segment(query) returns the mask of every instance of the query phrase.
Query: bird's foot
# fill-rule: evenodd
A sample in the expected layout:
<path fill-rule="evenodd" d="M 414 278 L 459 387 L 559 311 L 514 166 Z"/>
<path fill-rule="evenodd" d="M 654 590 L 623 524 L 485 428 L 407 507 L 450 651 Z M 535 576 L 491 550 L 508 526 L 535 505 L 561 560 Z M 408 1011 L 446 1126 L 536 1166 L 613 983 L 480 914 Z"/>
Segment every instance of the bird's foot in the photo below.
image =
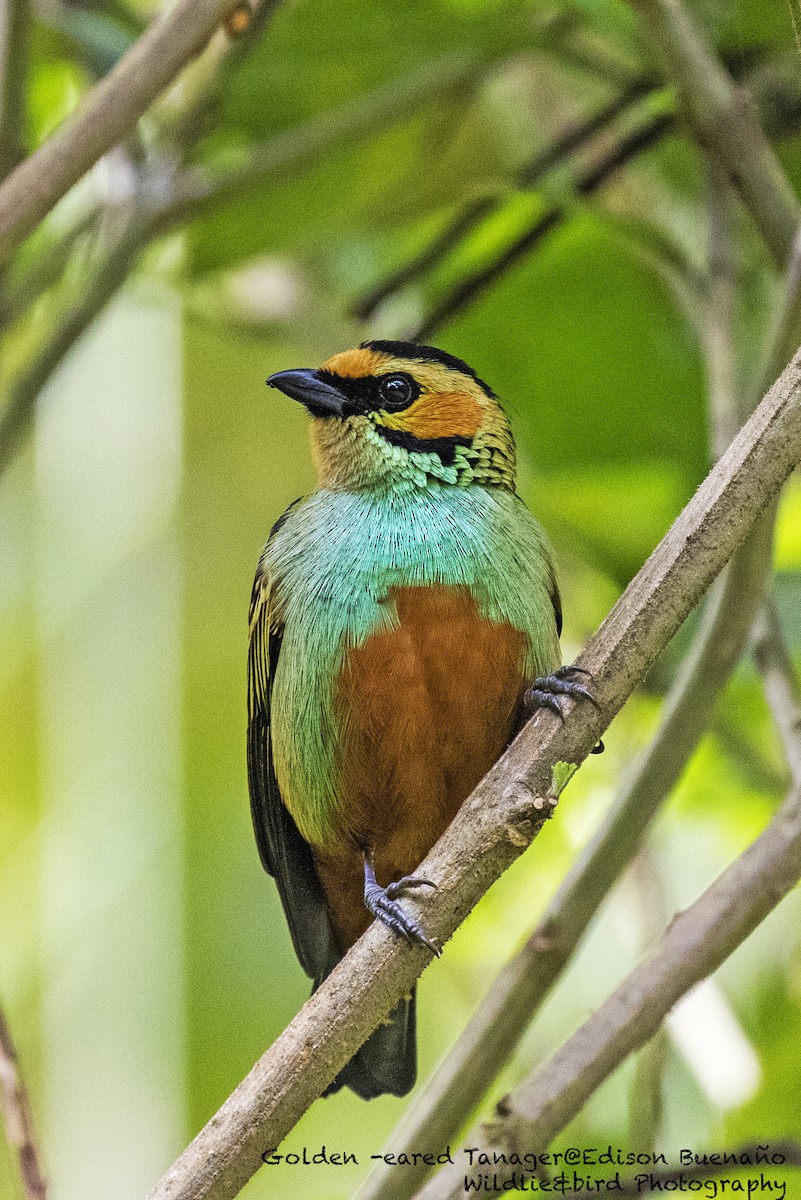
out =
<path fill-rule="evenodd" d="M 524 694 L 524 703 L 530 711 L 540 708 L 546 708 L 555 713 L 564 724 L 565 717 L 563 706 L 563 696 L 574 699 L 583 698 L 592 703 L 597 708 L 601 707 L 590 690 L 571 676 L 584 675 L 591 679 L 591 673 L 584 668 L 568 665 L 561 667 L 546 677 L 536 678 Z M 603 742 L 599 742 L 592 752 L 599 753 L 604 749 Z"/>
<path fill-rule="evenodd" d="M 424 886 L 437 887 L 432 881 L 412 876 L 406 876 L 384 888 L 377 882 L 373 866 L 369 859 L 365 855 L 364 864 L 364 899 L 365 905 L 370 913 L 389 928 L 404 938 L 410 945 L 419 944 L 425 945 L 434 956 L 441 955 L 441 949 L 427 937 L 421 927 L 398 903 L 398 899 L 403 893 Z"/>

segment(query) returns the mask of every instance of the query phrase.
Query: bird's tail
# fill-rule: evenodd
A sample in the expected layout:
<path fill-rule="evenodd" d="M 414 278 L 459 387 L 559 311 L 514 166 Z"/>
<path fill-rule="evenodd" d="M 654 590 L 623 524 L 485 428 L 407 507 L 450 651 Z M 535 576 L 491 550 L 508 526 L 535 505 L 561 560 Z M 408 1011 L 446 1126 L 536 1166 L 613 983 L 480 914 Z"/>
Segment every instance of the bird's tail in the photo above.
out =
<path fill-rule="evenodd" d="M 416 993 L 413 989 L 411 994 L 400 1002 L 388 1017 L 387 1022 L 379 1026 L 331 1083 L 324 1094 L 328 1095 L 347 1085 L 363 1099 L 370 1099 L 385 1093 L 402 1096 L 408 1093 L 414 1085 L 416 1076 Z"/>

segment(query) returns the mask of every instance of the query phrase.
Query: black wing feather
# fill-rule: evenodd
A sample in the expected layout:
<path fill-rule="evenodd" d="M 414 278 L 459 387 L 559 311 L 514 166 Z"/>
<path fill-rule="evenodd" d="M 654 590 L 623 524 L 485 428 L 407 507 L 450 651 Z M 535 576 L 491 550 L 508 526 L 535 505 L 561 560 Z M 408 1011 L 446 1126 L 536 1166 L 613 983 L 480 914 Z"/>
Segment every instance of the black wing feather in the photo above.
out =
<path fill-rule="evenodd" d="M 550 577 L 550 596 L 554 611 L 557 631 L 557 636 L 560 636 L 562 631 L 563 618 L 561 597 L 553 566 L 551 566 Z"/>
<path fill-rule="evenodd" d="M 271 582 L 260 565 L 254 584 L 250 607 L 248 669 L 248 706 L 249 714 L 247 756 L 251 811 L 258 850 L 265 870 L 275 878 L 297 956 L 307 974 L 318 984 L 330 971 L 339 957 L 310 847 L 299 832 L 281 797 L 274 770 L 270 730 L 271 693 L 284 630 L 275 626 L 270 615 Z M 271 538 L 286 518 L 288 510 L 271 531 Z"/>

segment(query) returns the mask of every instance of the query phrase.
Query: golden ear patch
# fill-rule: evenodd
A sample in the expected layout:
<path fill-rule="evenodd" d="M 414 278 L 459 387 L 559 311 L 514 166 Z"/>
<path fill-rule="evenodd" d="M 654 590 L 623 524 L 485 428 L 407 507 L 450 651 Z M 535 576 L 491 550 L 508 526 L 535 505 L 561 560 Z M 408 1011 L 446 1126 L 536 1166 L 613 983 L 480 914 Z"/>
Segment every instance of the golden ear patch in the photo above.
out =
<path fill-rule="evenodd" d="M 408 409 L 395 414 L 384 414 L 381 419 L 384 426 L 407 432 L 417 439 L 424 440 L 453 436 L 471 438 L 478 432 L 482 422 L 482 409 L 477 400 L 465 392 L 424 392 Z"/>
<path fill-rule="evenodd" d="M 344 378 L 361 378 L 379 373 L 379 369 L 387 363 L 387 356 L 379 352 L 357 348 L 337 353 L 322 364 L 322 370 L 330 372 Z"/>

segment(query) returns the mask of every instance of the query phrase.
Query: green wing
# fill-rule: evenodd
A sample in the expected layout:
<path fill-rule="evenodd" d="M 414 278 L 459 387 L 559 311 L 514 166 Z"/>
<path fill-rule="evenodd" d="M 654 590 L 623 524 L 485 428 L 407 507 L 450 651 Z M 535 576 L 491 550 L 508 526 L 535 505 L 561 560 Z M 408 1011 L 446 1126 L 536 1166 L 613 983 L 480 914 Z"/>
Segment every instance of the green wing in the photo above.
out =
<path fill-rule="evenodd" d="M 249 617 L 248 687 L 248 736 L 247 755 L 250 802 L 256 840 L 264 869 L 275 878 L 297 955 L 305 971 L 317 984 L 328 974 L 340 957 L 332 932 L 321 887 L 310 848 L 300 834 L 281 797 L 274 771 L 270 730 L 272 685 L 280 653 L 283 631 L 271 618 L 271 582 L 261 563 L 254 582 Z M 288 509 L 270 533 L 271 538 L 289 513 Z"/>

